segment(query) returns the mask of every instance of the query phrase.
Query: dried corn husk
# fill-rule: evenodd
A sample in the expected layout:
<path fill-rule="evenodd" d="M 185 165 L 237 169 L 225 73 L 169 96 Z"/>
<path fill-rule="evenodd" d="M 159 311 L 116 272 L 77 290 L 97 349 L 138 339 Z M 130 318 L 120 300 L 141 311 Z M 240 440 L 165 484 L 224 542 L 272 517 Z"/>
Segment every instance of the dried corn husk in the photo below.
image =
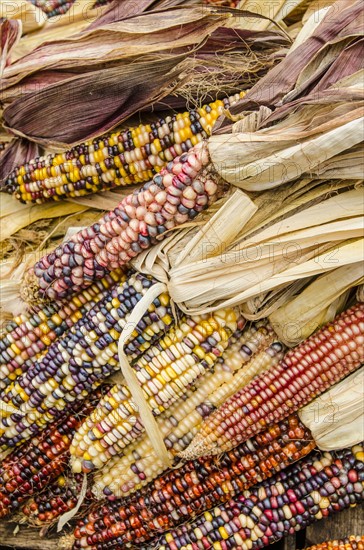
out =
<path fill-rule="evenodd" d="M 39 29 L 45 24 L 47 18 L 44 12 L 26 0 L 0 0 L 0 18 L 4 18 L 10 20 L 18 20 L 21 22 L 23 35 Z"/>
<path fill-rule="evenodd" d="M 339 298 L 346 295 L 347 290 L 359 284 L 364 281 L 364 263 L 359 261 L 333 270 L 317 278 L 299 294 L 271 314 L 269 318 L 279 339 L 289 346 L 295 346 L 307 338 L 319 327 L 332 320 L 337 314 L 341 305 Z"/>
<path fill-rule="evenodd" d="M 256 105 L 278 106 L 285 96 L 295 90 L 301 95 L 309 90 L 313 83 L 320 79 L 325 71 L 329 70 L 333 63 L 351 42 L 362 34 L 362 16 L 364 9 L 361 0 L 357 0 L 349 3 L 345 0 L 338 0 L 327 12 L 320 24 L 309 37 L 289 54 L 251 89 L 242 100 L 231 108 L 232 115 L 236 116 L 251 110 L 256 110 Z M 343 69 L 349 74 L 359 70 L 362 57 L 358 52 L 349 49 L 351 63 Z M 226 118 L 221 120 L 219 125 L 215 125 L 214 133 L 228 133 L 232 131 L 231 119 Z M 330 85 L 342 78 L 343 63 L 336 64 L 337 75 L 331 74 Z"/>
<path fill-rule="evenodd" d="M 364 366 L 357 371 L 336 385 L 299 411 L 299 415 L 303 423 L 310 429 L 318 447 L 322 450 L 331 451 L 340 449 L 352 446 L 364 440 L 364 403 L 363 399 L 364 389 Z"/>
<path fill-rule="evenodd" d="M 222 250 L 218 246 L 210 248 L 215 254 L 202 256 L 201 251 L 208 249 L 213 239 L 207 228 L 200 229 L 197 235 L 185 230 L 141 256 L 133 262 L 137 269 L 152 274 L 161 281 L 167 282 L 170 295 L 183 311 L 192 313 L 212 311 L 217 308 L 242 304 L 256 296 L 273 291 L 280 291 L 301 279 L 305 279 L 347 265 L 354 264 L 362 260 L 364 254 L 362 234 L 362 208 L 361 204 L 362 188 L 344 192 L 304 208 L 305 202 L 301 201 L 301 209 L 258 231 L 252 231 L 249 237 L 234 242 Z M 189 259 L 184 250 L 192 239 L 198 243 L 196 258 Z M 224 227 L 233 240 L 233 230 L 229 227 L 235 225 L 235 217 L 224 218 Z M 235 195 L 229 198 L 222 211 L 229 212 L 235 201 Z M 214 215 L 214 225 L 218 223 L 220 210 Z"/>
<path fill-rule="evenodd" d="M 0 203 L 1 214 L 0 219 L 0 242 L 4 241 L 21 229 L 28 226 L 37 220 L 65 216 L 79 212 L 84 211 L 85 207 L 81 205 L 73 204 L 69 202 L 57 203 L 47 203 L 40 205 L 24 205 L 17 202 L 10 196 L 2 195 Z"/>
<path fill-rule="evenodd" d="M 16 20 L 9 20 L 5 19 L 0 22 L 0 45 L 1 43 L 0 52 L 0 77 L 2 77 L 5 66 L 10 64 L 11 54 L 20 39 L 22 30 L 22 25 L 20 21 Z"/>
<path fill-rule="evenodd" d="M 101 134 L 115 127 L 135 113 L 152 105 L 191 81 L 195 82 L 193 90 L 198 90 L 209 74 L 215 90 L 222 90 L 215 81 L 237 88 L 241 83 L 250 84 L 250 73 L 254 79 L 272 65 L 269 55 L 288 42 L 281 32 L 270 32 L 254 38 L 251 32 L 241 30 L 238 14 L 233 15 L 234 11 L 195 6 L 181 6 L 177 8 L 148 12 L 95 25 L 65 39 L 46 42 L 5 70 L 2 88 L 3 101 L 7 104 L 3 114 L 6 125 L 14 134 L 27 137 L 47 147 L 63 147 Z M 59 117 L 59 112 L 63 112 L 63 125 L 55 124 Z M 235 20 L 238 32 L 232 42 Z M 154 74 L 152 79 L 145 79 L 145 74 Z M 244 71 L 237 64 L 238 59 L 244 66 Z M 244 42 L 244 35 L 248 34 L 249 42 Z M 209 38 L 219 29 L 218 35 Z M 253 53 L 248 49 L 254 44 Z M 224 35 L 221 27 L 227 27 Z M 86 97 L 87 109 L 83 108 Z M 190 89 L 183 92 L 192 94 Z"/>
<path fill-rule="evenodd" d="M 340 155 L 344 156 L 348 153 L 357 166 L 358 173 L 364 168 L 364 159 L 358 149 L 355 157 L 350 149 L 354 148 L 364 140 L 364 106 L 354 101 L 351 105 L 342 103 L 338 105 L 303 105 L 302 109 L 276 125 L 256 132 L 213 135 L 209 141 L 209 150 L 214 167 L 221 177 L 233 185 L 249 191 L 261 191 L 286 183 L 306 174 L 321 175 L 326 180 L 325 172 L 329 173 L 331 177 L 335 177 L 338 162 L 341 167 L 338 178 L 346 177 L 353 178 L 350 163 L 340 165 Z M 324 119 L 328 116 L 332 117 L 329 122 Z"/>

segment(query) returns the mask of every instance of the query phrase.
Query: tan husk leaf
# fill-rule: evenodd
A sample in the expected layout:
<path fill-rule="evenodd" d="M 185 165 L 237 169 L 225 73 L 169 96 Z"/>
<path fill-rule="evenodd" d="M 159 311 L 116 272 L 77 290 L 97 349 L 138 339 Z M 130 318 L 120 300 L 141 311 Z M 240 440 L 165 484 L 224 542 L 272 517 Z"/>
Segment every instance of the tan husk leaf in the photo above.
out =
<path fill-rule="evenodd" d="M 332 302 L 334 302 L 349 289 L 361 283 L 364 279 L 364 265 L 362 261 L 361 261 L 335 269 L 318 277 L 300 293 L 287 302 L 281 307 L 272 313 L 269 318 L 275 331 L 280 339 L 288 346 L 295 346 L 307 338 L 320 326 L 332 320 L 338 312 L 336 307 L 331 309 Z M 331 318 L 326 317 L 329 309 Z M 339 301 L 336 305 L 340 305 Z"/>
<path fill-rule="evenodd" d="M 299 411 L 299 415 L 301 420 L 311 431 L 317 445 L 322 450 L 332 451 L 352 446 L 364 440 L 364 403 L 363 399 L 364 389 L 364 367 L 361 368 L 349 376 L 306 406 Z"/>

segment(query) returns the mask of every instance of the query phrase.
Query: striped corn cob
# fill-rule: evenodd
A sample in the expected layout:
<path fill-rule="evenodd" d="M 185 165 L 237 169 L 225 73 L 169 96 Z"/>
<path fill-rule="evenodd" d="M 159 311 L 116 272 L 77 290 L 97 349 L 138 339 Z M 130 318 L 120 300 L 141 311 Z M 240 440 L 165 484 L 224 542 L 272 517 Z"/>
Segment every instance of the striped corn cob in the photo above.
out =
<path fill-rule="evenodd" d="M 76 146 L 65 152 L 36 158 L 25 165 L 15 168 L 5 181 L 5 190 L 13 195 L 22 202 L 43 202 L 50 199 L 57 200 L 61 198 L 81 196 L 115 187 L 147 182 L 169 162 L 186 152 L 211 134 L 212 127 L 225 108 L 227 109 L 245 94 L 241 93 L 212 103 L 197 109 L 161 118 L 154 122 L 113 133 Z"/>
<path fill-rule="evenodd" d="M 269 369 L 262 377 L 257 377 L 248 385 L 226 401 L 224 405 L 211 415 L 191 444 L 181 455 L 186 459 L 214 454 L 228 450 L 262 430 L 271 423 L 277 422 L 308 403 L 327 389 L 358 368 L 364 360 L 364 303 L 359 303 L 340 315 L 332 322 L 317 332 L 296 348 L 288 352 L 277 368 Z"/>
<path fill-rule="evenodd" d="M 4 447 L 17 445 L 23 440 L 42 429 L 46 424 L 56 419 L 67 403 L 84 398 L 108 376 L 119 369 L 117 343 L 124 326 L 127 324 L 131 311 L 154 283 L 152 279 L 139 274 L 132 274 L 122 285 L 116 285 L 106 297 L 98 303 L 60 339 L 52 344 L 43 358 L 35 363 L 3 392 L 2 400 L 17 409 L 18 413 L 4 413 L 0 420 L 0 445 Z M 168 295 L 164 293 L 155 299 L 136 327 L 129 341 L 124 350 L 131 359 L 137 359 L 173 322 Z"/>
<path fill-rule="evenodd" d="M 34 311 L 20 315 L 8 323 L 0 340 L 0 390 L 3 390 L 30 367 L 35 361 L 55 340 L 59 338 L 101 300 L 115 284 L 125 281 L 125 276 L 120 269 L 112 272 L 63 304 L 58 305 L 54 303 L 45 304 Z"/>
<path fill-rule="evenodd" d="M 196 550 L 210 548 L 217 550 L 239 549 L 240 550 L 254 550 L 275 542 L 285 536 L 292 534 L 325 517 L 359 503 L 364 500 L 363 475 L 363 444 L 354 448 L 332 453 L 315 453 L 284 470 L 250 490 L 233 499 L 206 512 L 198 519 L 165 533 L 158 541 L 154 541 L 149 545 L 139 547 L 144 549 L 175 550 L 189 549 Z M 88 547 L 93 549 L 120 548 L 116 545 L 101 546 L 96 544 Z M 98 536 L 98 529 L 94 536 Z"/>
<path fill-rule="evenodd" d="M 87 402 L 76 402 L 69 413 L 62 415 L 58 421 L 48 426 L 39 436 L 30 439 L 14 450 L 0 463 L 0 518 L 19 510 L 20 505 L 32 495 L 41 491 L 64 471 L 69 461 L 69 448 L 76 429 L 80 426 L 84 417 L 92 411 L 105 391 L 100 388 Z"/>
<path fill-rule="evenodd" d="M 218 311 L 210 315 L 197 316 L 183 319 L 176 327 L 172 327 L 167 334 L 145 353 L 133 366 L 150 408 L 155 416 L 163 412 L 194 383 L 196 379 L 212 368 L 227 346 L 229 337 L 236 327 L 236 315 L 233 309 Z M 87 472 L 100 467 L 142 433 L 144 429 L 137 415 L 137 409 L 127 385 L 116 384 L 109 392 L 75 435 L 70 451 L 73 458 L 72 465 L 75 472 L 83 471 Z"/>
<path fill-rule="evenodd" d="M 338 540 L 327 541 L 320 544 L 314 545 L 306 548 L 306 550 L 364 550 L 364 535 L 362 536 L 350 536 L 344 539 Z"/>
<path fill-rule="evenodd" d="M 107 214 L 98 222 L 74 235 L 71 240 L 57 247 L 54 252 L 43 257 L 27 274 L 24 281 L 22 295 L 25 300 L 29 300 L 29 287 L 34 289 L 34 299 L 48 298 L 52 300 L 59 300 L 90 285 L 95 280 L 101 278 L 110 270 L 119 268 L 141 252 L 157 242 L 157 237 L 164 234 L 170 229 L 193 218 L 215 200 L 218 195 L 218 185 L 210 178 L 199 173 L 208 164 L 209 160 L 206 143 L 202 143 L 173 161 L 140 190 L 125 197 L 113 211 Z"/>
<path fill-rule="evenodd" d="M 283 346 L 278 342 L 273 340 L 272 330 L 261 322 L 244 330 L 238 330 L 229 341 L 227 348 L 217 362 L 213 372 L 207 374 L 196 382 L 196 388 L 191 389 L 171 407 L 158 418 L 157 422 L 163 436 L 166 447 L 173 456 L 187 447 L 198 430 L 202 422 L 216 407 L 221 405 L 229 396 L 252 379 L 254 375 L 278 363 L 283 356 Z M 156 456 L 148 437 L 144 435 L 141 439 L 123 450 L 124 456 L 114 456 L 100 471 L 95 474 L 94 493 L 98 499 L 102 496 L 110 498 L 123 497 L 147 484 L 162 473 L 165 467 L 161 460 Z"/>
<path fill-rule="evenodd" d="M 76 540 L 74 548 L 100 548 L 105 544 L 104 548 L 115 547 L 123 548 L 130 543 L 139 544 L 153 538 L 160 532 L 171 528 L 185 521 L 190 521 L 200 513 L 213 506 L 227 501 L 236 494 L 265 479 L 310 452 L 315 445 L 310 436 L 310 432 L 301 424 L 297 416 L 293 416 L 226 454 L 218 461 L 210 458 L 184 464 L 181 468 L 169 470 L 144 489 L 125 500 L 101 505 L 79 524 L 75 531 Z"/>
<path fill-rule="evenodd" d="M 24 519 L 28 523 L 35 526 L 44 526 L 52 524 L 63 514 L 75 508 L 77 504 L 81 489 L 83 480 L 83 474 L 73 474 L 68 471 L 66 475 L 62 474 L 51 484 L 46 486 L 43 491 L 35 495 L 21 508 L 21 512 L 17 518 L 20 523 L 24 523 Z M 89 504 L 92 495 L 90 491 L 87 491 L 85 499 L 82 504 L 83 507 Z"/>

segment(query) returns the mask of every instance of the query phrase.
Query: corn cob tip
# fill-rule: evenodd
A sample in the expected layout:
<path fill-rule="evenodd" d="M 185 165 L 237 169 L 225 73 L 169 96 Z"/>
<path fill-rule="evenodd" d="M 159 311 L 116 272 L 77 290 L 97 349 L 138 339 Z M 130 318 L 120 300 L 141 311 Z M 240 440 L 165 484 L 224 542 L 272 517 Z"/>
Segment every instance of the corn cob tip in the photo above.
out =
<path fill-rule="evenodd" d="M 39 291 L 40 289 L 38 280 L 34 272 L 33 268 L 30 268 L 24 275 L 22 282 L 20 286 L 20 296 L 21 300 L 30 306 L 36 305 L 40 305 L 49 301 L 45 295 L 41 296 Z"/>
<path fill-rule="evenodd" d="M 75 540 L 75 536 L 71 533 L 72 534 L 68 534 L 61 537 L 58 542 L 58 546 L 59 550 L 72 550 L 74 543 Z"/>

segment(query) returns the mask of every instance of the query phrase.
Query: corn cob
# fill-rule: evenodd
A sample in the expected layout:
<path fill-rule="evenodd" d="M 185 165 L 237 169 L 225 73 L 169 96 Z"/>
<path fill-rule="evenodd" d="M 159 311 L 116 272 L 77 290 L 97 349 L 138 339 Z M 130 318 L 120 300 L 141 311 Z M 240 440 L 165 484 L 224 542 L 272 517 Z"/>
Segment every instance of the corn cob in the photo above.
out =
<path fill-rule="evenodd" d="M 173 161 L 140 190 L 125 197 L 113 211 L 107 214 L 98 222 L 74 235 L 71 240 L 57 247 L 54 252 L 42 258 L 28 273 L 24 280 L 23 295 L 25 300 L 29 299 L 28 287 L 34 288 L 34 299 L 47 298 L 53 300 L 59 300 L 90 285 L 95 280 L 101 278 L 110 270 L 119 268 L 141 252 L 157 242 L 157 237 L 163 235 L 168 230 L 193 218 L 215 200 L 218 195 L 218 186 L 213 180 L 200 174 L 202 168 L 208 164 L 209 159 L 206 143 L 202 143 Z"/>
<path fill-rule="evenodd" d="M 94 409 L 105 390 L 100 388 L 91 399 L 85 402 L 76 402 L 68 413 L 62 415 L 58 421 L 48 426 L 39 436 L 30 439 L 14 450 L 4 459 L 0 465 L 0 517 L 4 517 L 12 512 L 19 510 L 20 505 L 33 494 L 41 491 L 64 471 L 69 461 L 69 448 L 75 431 L 80 425 L 85 417 Z"/>
<path fill-rule="evenodd" d="M 47 16 L 49 18 L 56 16 L 61 15 L 67 12 L 76 0 L 28 0 L 34 5 L 43 11 Z"/>
<path fill-rule="evenodd" d="M 33 496 L 22 508 L 18 518 L 19 522 L 24 523 L 24 519 L 27 523 L 37 526 L 43 526 L 51 524 L 63 514 L 75 508 L 77 504 L 83 481 L 83 474 L 72 474 L 68 471 L 66 475 L 62 474 L 51 484 L 46 487 L 43 491 Z M 87 491 L 85 499 L 82 504 L 83 507 L 87 505 L 92 497 L 91 491 Z"/>
<path fill-rule="evenodd" d="M 59 305 L 52 303 L 46 304 L 32 312 L 19 315 L 6 325 L 4 334 L 0 340 L 0 390 L 2 390 L 28 369 L 34 362 L 55 340 L 59 338 L 101 300 L 118 281 L 119 284 L 126 279 L 121 270 L 117 270 L 107 275 L 79 294 L 73 297 L 66 303 Z"/>
<path fill-rule="evenodd" d="M 261 323 L 256 326 L 250 327 L 243 331 L 238 330 L 229 341 L 228 347 L 217 362 L 213 372 L 207 374 L 196 383 L 196 389 L 188 392 L 158 418 L 157 422 L 163 436 L 165 444 L 171 454 L 175 455 L 187 447 L 198 430 L 202 422 L 215 408 L 221 404 L 235 391 L 247 383 L 258 373 L 278 363 L 283 356 L 283 346 L 273 339 L 272 331 Z M 123 497 L 147 484 L 162 473 L 166 467 L 156 455 L 147 436 L 143 436 L 140 441 L 128 446 L 124 451 L 124 456 L 114 456 L 94 477 L 94 493 L 97 498 L 104 496 L 110 498 Z"/>
<path fill-rule="evenodd" d="M 76 197 L 120 186 L 147 182 L 169 162 L 186 152 L 211 134 L 212 127 L 225 108 L 227 109 L 245 94 L 241 93 L 212 103 L 197 109 L 159 119 L 151 123 L 113 133 L 76 146 L 65 152 L 36 158 L 28 163 L 13 170 L 5 181 L 5 190 L 22 202 L 43 202 L 50 199 L 57 200 L 68 197 Z"/>
<path fill-rule="evenodd" d="M 129 543 L 139 544 L 154 537 L 162 530 L 167 530 L 187 520 L 191 520 L 204 510 L 228 500 L 237 493 L 272 475 L 294 461 L 308 454 L 316 446 L 310 437 L 310 433 L 300 422 L 296 415 L 278 425 L 272 427 L 267 431 L 223 456 L 220 462 L 210 458 L 187 463 L 180 468 L 168 471 L 145 488 L 125 500 L 102 505 L 88 516 L 85 521 L 80 522 L 75 531 L 76 540 L 75 548 L 92 547 L 101 549 L 101 544 L 123 547 Z"/>
<path fill-rule="evenodd" d="M 277 422 L 308 403 L 327 389 L 358 368 L 364 360 L 364 303 L 360 303 L 343 313 L 296 348 L 288 352 L 277 368 L 270 369 L 261 377 L 257 377 L 248 385 L 226 401 L 224 405 L 211 415 L 191 444 L 181 455 L 187 459 L 222 452 L 229 449 L 262 430 L 271 423 Z"/>
<path fill-rule="evenodd" d="M 0 420 L 0 445 L 4 447 L 17 445 L 27 437 L 33 435 L 58 416 L 68 402 L 84 398 L 108 376 L 119 368 L 117 344 L 120 335 L 130 316 L 130 312 L 148 290 L 155 283 L 152 279 L 139 274 L 133 274 L 125 283 L 115 286 L 107 296 L 97 304 L 60 339 L 52 344 L 43 358 L 35 363 L 3 392 L 3 401 L 18 409 L 18 413 L 4 414 Z M 130 340 L 124 348 L 130 359 L 136 359 L 173 323 L 168 294 L 161 294 L 151 305 L 135 329 Z"/>
<path fill-rule="evenodd" d="M 184 319 L 177 326 L 170 329 L 168 333 L 144 354 L 133 366 L 150 408 L 154 415 L 158 415 L 166 410 L 198 378 L 215 365 L 217 359 L 227 347 L 229 337 L 236 327 L 236 313 L 230 309 L 209 315 L 197 316 Z M 75 472 L 83 471 L 87 472 L 100 467 L 142 433 L 144 429 L 137 415 L 137 408 L 132 399 L 131 393 L 126 385 L 116 384 L 109 392 L 75 435 L 70 451 L 74 459 L 72 465 Z"/>
<path fill-rule="evenodd" d="M 364 501 L 363 478 L 363 444 L 354 448 L 332 453 L 315 453 L 284 470 L 250 490 L 224 504 L 217 506 L 194 521 L 165 533 L 158 541 L 154 541 L 149 545 L 139 547 L 144 549 L 177 550 L 187 549 L 196 550 L 210 548 L 217 550 L 237 549 L 252 550 L 266 546 L 288 535 L 293 534 L 316 521 Z M 121 548 L 116 545 L 92 545 L 91 549 Z"/>
<path fill-rule="evenodd" d="M 306 548 L 305 550 L 364 550 L 364 535 L 362 536 L 350 536 L 346 538 L 341 540 L 337 540 L 327 541 L 320 544 L 314 545 Z"/>

